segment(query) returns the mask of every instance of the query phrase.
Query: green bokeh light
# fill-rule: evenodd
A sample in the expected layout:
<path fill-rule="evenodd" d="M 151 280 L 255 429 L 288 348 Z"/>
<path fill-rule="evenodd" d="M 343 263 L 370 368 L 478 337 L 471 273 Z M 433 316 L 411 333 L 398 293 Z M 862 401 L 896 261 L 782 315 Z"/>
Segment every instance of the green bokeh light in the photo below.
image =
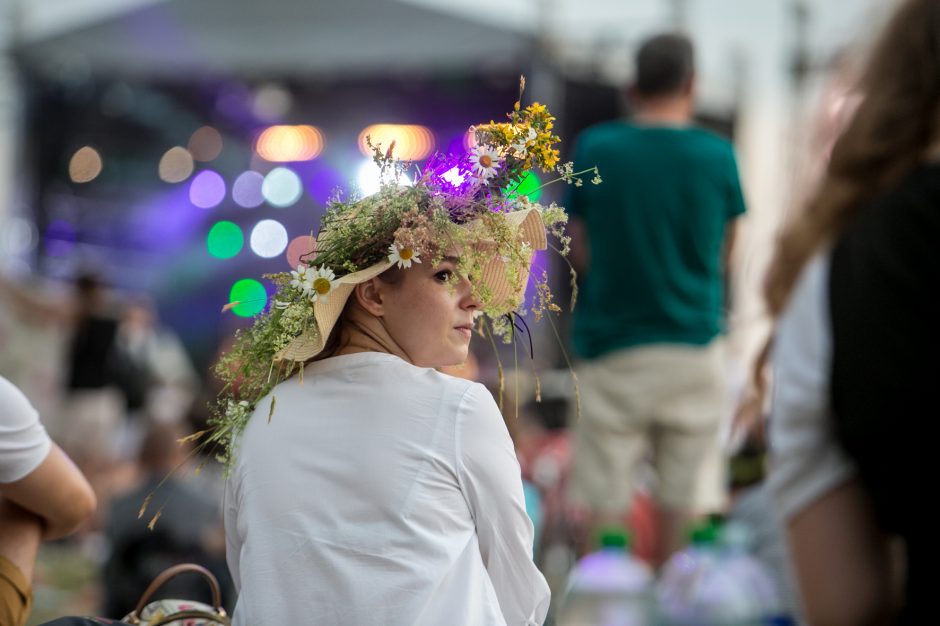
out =
<path fill-rule="evenodd" d="M 229 296 L 229 302 L 241 302 L 231 310 L 237 315 L 244 317 L 251 317 L 261 312 L 265 307 L 267 300 L 267 293 L 263 285 L 256 280 L 250 279 L 240 279 L 231 288 Z"/>
<path fill-rule="evenodd" d="M 509 187 L 512 189 L 511 195 L 520 196 L 528 196 L 529 200 L 534 202 L 538 200 L 542 192 L 539 188 L 542 184 L 535 172 L 529 171 L 523 178 L 516 188 Z"/>
<path fill-rule="evenodd" d="M 207 247 L 209 252 L 214 258 L 225 259 L 231 258 L 238 254 L 242 248 L 244 243 L 244 236 L 240 227 L 231 221 L 220 221 L 213 225 L 208 234 L 207 239 Z"/>

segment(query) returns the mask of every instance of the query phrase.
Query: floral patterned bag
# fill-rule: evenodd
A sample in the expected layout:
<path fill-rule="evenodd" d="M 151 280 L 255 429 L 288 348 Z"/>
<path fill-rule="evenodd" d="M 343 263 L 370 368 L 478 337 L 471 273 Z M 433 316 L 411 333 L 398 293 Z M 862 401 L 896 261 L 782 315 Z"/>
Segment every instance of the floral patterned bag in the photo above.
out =
<path fill-rule="evenodd" d="M 144 592 L 135 609 L 123 618 L 124 622 L 140 626 L 206 626 L 217 625 L 230 626 L 230 620 L 221 604 L 221 594 L 218 582 L 214 575 L 202 566 L 190 563 L 186 563 L 171 567 L 161 573 Z M 212 599 L 212 606 L 201 602 L 176 599 L 164 599 L 147 603 L 153 594 L 170 579 L 184 572 L 200 573 L 207 581 L 211 589 Z"/>

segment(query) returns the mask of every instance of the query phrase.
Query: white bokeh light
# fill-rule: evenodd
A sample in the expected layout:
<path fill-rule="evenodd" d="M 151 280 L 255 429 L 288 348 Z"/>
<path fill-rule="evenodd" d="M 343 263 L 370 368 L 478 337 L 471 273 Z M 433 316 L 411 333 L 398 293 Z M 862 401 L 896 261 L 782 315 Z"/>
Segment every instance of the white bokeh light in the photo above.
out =
<path fill-rule="evenodd" d="M 0 251 L 4 252 L 6 255 L 15 256 L 27 253 L 35 246 L 38 240 L 37 230 L 33 223 L 23 218 L 16 217 L 8 219 L 0 229 Z"/>
<path fill-rule="evenodd" d="M 359 168 L 357 174 L 357 179 L 359 190 L 363 197 L 369 196 L 379 191 L 381 179 L 381 172 L 378 166 L 370 159 L 363 162 Z M 398 184 L 405 186 L 412 186 L 413 182 L 407 175 L 403 174 L 398 177 Z"/>
<path fill-rule="evenodd" d="M 257 255 L 264 258 L 271 258 L 280 255 L 286 248 L 288 244 L 288 234 L 286 228 L 279 222 L 275 220 L 267 219 L 259 222 L 252 230 L 250 237 L 250 246 L 253 252 Z"/>
<path fill-rule="evenodd" d="M 280 208 L 289 207 L 299 200 L 304 190 L 300 179 L 296 173 L 287 167 L 277 167 L 270 171 L 264 178 L 261 189 L 262 194 L 267 202 L 273 206 Z"/>

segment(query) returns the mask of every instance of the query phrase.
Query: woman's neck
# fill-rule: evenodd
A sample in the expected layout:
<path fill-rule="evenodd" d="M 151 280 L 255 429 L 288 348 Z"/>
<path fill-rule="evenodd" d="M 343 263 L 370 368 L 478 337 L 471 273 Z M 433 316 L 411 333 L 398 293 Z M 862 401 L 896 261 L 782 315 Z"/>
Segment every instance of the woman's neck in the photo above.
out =
<path fill-rule="evenodd" d="M 392 354 L 410 363 L 414 362 L 399 345 L 391 335 L 381 319 L 369 313 L 351 298 L 341 318 L 339 346 L 334 355 L 354 354 L 366 352 L 374 352 Z"/>

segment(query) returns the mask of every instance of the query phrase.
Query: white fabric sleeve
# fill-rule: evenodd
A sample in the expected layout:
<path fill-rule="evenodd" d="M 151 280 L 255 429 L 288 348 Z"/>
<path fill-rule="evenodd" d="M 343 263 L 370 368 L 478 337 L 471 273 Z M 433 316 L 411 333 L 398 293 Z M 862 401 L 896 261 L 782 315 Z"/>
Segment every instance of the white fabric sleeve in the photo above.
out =
<path fill-rule="evenodd" d="M 45 460 L 51 449 L 51 440 L 41 423 L 37 412 L 22 392 L 5 378 L 0 377 L 0 484 L 18 481 L 31 473 Z"/>
<path fill-rule="evenodd" d="M 543 623 L 549 607 L 550 591 L 544 577 L 533 562 L 534 527 L 526 512 L 520 468 L 511 439 L 501 414 L 489 391 L 481 384 L 472 384 L 459 405 L 456 429 L 456 443 L 458 478 L 475 523 L 482 558 L 496 592 L 500 607 L 508 626 L 538 626 Z"/>
<path fill-rule="evenodd" d="M 832 342 L 828 311 L 828 282 L 829 254 L 825 252 L 816 256 L 805 268 L 778 323 L 772 355 L 774 379 L 772 404 L 769 420 L 770 471 L 768 477 L 769 488 L 782 518 L 787 519 L 798 513 L 831 490 L 848 480 L 854 473 L 854 468 L 835 438 L 830 399 L 830 375 L 832 363 Z"/>
<path fill-rule="evenodd" d="M 241 588 L 240 567 L 241 543 L 238 526 L 238 507 L 235 483 L 235 470 L 232 474 L 226 477 L 223 498 L 223 521 L 225 537 L 226 561 L 236 592 L 240 594 Z"/>

